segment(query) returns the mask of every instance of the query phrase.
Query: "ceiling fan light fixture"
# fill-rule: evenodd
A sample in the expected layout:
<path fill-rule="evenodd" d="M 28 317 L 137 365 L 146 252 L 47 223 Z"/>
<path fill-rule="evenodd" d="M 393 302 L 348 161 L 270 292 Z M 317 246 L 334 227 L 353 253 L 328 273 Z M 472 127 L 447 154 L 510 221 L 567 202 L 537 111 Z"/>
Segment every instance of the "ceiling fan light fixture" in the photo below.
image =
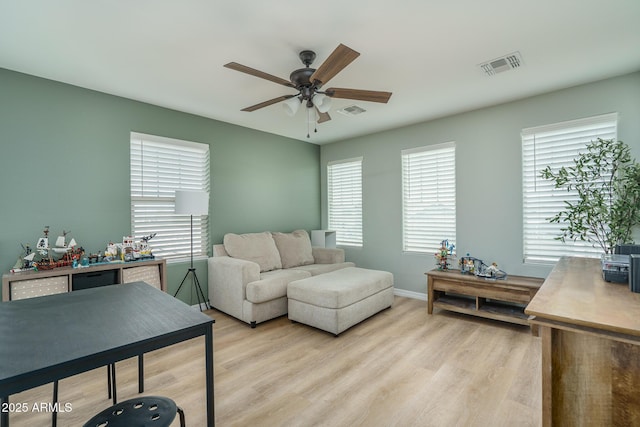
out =
<path fill-rule="evenodd" d="M 314 132 L 317 132 L 316 124 L 328 122 L 331 118 L 328 112 L 331 108 L 332 98 L 357 100 L 370 102 L 387 103 L 392 93 L 388 92 L 345 88 L 332 88 L 320 91 L 325 84 L 357 58 L 361 54 L 340 43 L 318 68 L 310 68 L 316 56 L 312 50 L 305 50 L 299 53 L 299 57 L 305 67 L 293 71 L 287 80 L 244 65 L 233 62 L 224 65 L 224 67 L 273 82 L 286 87 L 297 90 L 297 95 L 285 95 L 262 102 L 242 109 L 242 111 L 252 112 L 281 102 L 285 113 L 290 116 L 294 116 L 303 102 L 307 110 L 308 138 L 313 124 Z M 337 111 L 344 114 L 355 115 L 346 109 Z M 363 112 L 363 108 L 357 107 Z"/>
<path fill-rule="evenodd" d="M 313 99 L 313 103 L 320 113 L 325 113 L 329 111 L 331 106 L 331 98 L 325 95 L 325 94 L 318 93 L 314 95 Z"/>
<path fill-rule="evenodd" d="M 307 122 L 310 123 L 316 123 L 319 118 L 318 112 L 317 112 L 315 108 L 311 107 L 309 108 L 307 108 Z"/>
<path fill-rule="evenodd" d="M 285 112 L 288 116 L 294 116 L 300 107 L 301 101 L 298 97 L 293 97 L 283 102 L 282 105 Z"/>

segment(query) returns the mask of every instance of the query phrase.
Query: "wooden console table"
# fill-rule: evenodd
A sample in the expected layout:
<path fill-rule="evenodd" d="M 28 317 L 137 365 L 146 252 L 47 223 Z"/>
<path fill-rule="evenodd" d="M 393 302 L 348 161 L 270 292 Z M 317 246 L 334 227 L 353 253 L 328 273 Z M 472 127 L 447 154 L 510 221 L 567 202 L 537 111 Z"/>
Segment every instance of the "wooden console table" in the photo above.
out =
<path fill-rule="evenodd" d="M 425 273 L 427 277 L 427 302 L 428 314 L 433 314 L 433 307 L 471 315 L 523 325 L 529 325 L 529 316 L 524 313 L 524 307 L 529 303 L 543 283 L 544 279 L 521 276 L 509 276 L 505 279 L 497 280 L 489 280 L 469 274 L 461 274 L 459 270 L 442 271 L 435 269 Z M 533 332 L 537 333 L 534 327 Z"/>
<path fill-rule="evenodd" d="M 527 308 L 526 313 L 536 317 L 530 321 L 540 327 L 542 351 L 542 418 L 543 426 L 559 425 L 564 426 L 623 426 L 640 425 L 640 399 L 637 394 L 640 389 L 640 294 L 631 292 L 627 284 L 608 283 L 603 280 L 599 259 L 568 257 L 559 261 Z"/>
<path fill-rule="evenodd" d="M 139 281 L 144 281 L 166 292 L 166 260 L 162 259 L 153 260 L 109 263 L 92 265 L 80 268 L 64 267 L 40 271 L 27 271 L 4 274 L 2 278 L 2 300 L 7 301 L 68 292 L 74 290 L 74 276 L 78 282 L 82 279 L 92 281 L 89 276 L 110 273 L 113 280 L 108 284 L 114 283 L 118 284 Z"/>

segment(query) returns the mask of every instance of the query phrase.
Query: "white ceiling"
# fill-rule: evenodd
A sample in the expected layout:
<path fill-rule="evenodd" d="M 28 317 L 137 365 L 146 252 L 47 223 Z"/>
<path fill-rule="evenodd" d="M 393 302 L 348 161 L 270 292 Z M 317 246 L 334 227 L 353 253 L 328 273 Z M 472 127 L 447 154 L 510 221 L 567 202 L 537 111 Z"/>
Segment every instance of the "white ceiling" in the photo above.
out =
<path fill-rule="evenodd" d="M 318 3 L 295 0 L 0 0 L 0 67 L 154 104 L 304 141 L 321 144 L 384 130 L 640 70 L 640 0 L 367 0 L 328 0 Z M 302 108 L 294 118 L 285 115 L 279 103 L 250 113 L 240 109 L 295 91 L 277 84 L 222 67 L 231 60 L 288 80 L 290 72 L 302 66 L 297 53 L 307 48 L 318 53 L 314 66 L 319 66 L 340 42 L 362 54 L 324 87 L 340 87 L 394 92 L 388 104 L 333 99 L 330 122 L 318 125 L 318 132 L 307 139 L 307 122 Z M 522 55 L 523 67 L 489 77 L 482 73 L 477 64 L 517 51 Z M 355 104 L 368 111 L 358 116 L 345 116 L 334 110 Z"/>

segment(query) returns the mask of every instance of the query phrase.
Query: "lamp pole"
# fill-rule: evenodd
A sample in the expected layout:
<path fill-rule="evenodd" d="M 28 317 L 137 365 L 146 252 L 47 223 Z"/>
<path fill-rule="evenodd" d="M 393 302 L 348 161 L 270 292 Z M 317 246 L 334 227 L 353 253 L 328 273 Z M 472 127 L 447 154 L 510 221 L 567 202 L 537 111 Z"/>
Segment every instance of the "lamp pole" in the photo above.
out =
<path fill-rule="evenodd" d="M 205 296 L 197 276 L 193 261 L 193 218 L 194 212 L 203 212 L 208 211 L 208 194 L 203 192 L 198 192 L 176 191 L 176 213 L 188 213 L 190 216 L 190 266 L 174 295 L 175 298 L 188 278 L 191 277 L 191 281 L 192 287 L 196 289 L 196 294 L 200 311 L 202 311 L 202 302 L 208 310 L 211 308 Z"/>

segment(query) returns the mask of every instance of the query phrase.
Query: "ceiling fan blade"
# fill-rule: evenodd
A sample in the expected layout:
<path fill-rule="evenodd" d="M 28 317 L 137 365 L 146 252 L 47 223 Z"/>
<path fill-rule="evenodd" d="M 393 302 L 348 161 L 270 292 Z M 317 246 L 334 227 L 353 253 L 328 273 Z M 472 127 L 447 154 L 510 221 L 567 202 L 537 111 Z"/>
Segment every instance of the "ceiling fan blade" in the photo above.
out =
<path fill-rule="evenodd" d="M 342 44 L 340 44 L 310 77 L 310 82 L 318 82 L 321 84 L 325 84 L 332 78 L 341 71 L 360 55 L 360 53 Z"/>
<path fill-rule="evenodd" d="M 318 118 L 319 117 L 317 121 L 318 124 L 326 122 L 330 120 L 332 120 L 331 119 L 330 115 L 326 112 L 323 113 L 318 110 L 316 106 L 316 110 L 318 114 Z"/>
<path fill-rule="evenodd" d="M 325 94 L 333 98 L 337 98 L 352 99 L 372 102 L 387 103 L 392 94 L 391 92 L 377 91 L 363 90 L 340 88 L 330 88 L 325 91 Z"/>
<path fill-rule="evenodd" d="M 229 63 L 224 65 L 224 67 L 234 70 L 242 72 L 250 75 L 268 80 L 273 82 L 279 84 L 289 87 L 296 87 L 289 81 L 270 74 L 233 62 Z"/>
<path fill-rule="evenodd" d="M 285 95 L 254 105 L 243 109 L 240 111 L 244 111 L 251 112 L 268 106 L 274 104 L 291 98 L 296 96 L 298 95 Z"/>

